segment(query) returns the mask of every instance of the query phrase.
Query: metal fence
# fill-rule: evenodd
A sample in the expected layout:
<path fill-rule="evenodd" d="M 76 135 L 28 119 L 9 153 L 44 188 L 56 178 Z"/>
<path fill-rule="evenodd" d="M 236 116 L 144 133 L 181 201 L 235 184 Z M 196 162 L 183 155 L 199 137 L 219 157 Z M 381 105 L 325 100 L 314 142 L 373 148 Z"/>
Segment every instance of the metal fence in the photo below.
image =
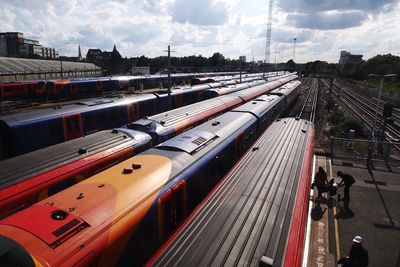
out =
<path fill-rule="evenodd" d="M 342 138 L 330 137 L 330 150 L 332 157 L 346 159 L 355 159 L 365 161 L 371 160 L 371 162 L 378 162 L 393 163 L 400 164 L 400 153 L 398 149 L 400 146 L 400 142 L 374 141 L 363 139 L 358 139 Z"/>

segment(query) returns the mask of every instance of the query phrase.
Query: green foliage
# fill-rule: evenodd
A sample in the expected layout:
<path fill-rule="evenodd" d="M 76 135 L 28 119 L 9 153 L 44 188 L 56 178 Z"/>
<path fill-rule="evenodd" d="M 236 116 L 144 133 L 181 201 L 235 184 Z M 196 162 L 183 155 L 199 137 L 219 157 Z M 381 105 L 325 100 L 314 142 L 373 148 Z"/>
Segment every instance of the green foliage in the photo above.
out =
<path fill-rule="evenodd" d="M 241 69 L 244 71 L 262 71 L 261 67 L 256 68 L 249 63 L 243 63 L 238 60 L 234 59 L 228 59 L 224 57 L 220 52 L 215 52 L 211 57 L 207 58 L 200 55 L 196 56 L 195 55 L 184 57 L 171 57 L 172 72 L 177 71 L 202 71 L 205 69 L 212 71 L 238 71 Z M 125 64 L 128 66 L 150 66 L 151 73 L 154 73 L 162 71 L 165 72 L 168 67 L 168 56 L 163 56 L 152 58 L 148 58 L 144 56 L 128 59 L 129 63 Z M 128 71 L 129 67 L 125 70 Z"/>
<path fill-rule="evenodd" d="M 350 61 L 343 65 L 339 65 L 337 69 L 338 76 L 349 78 L 363 80 L 368 79 L 368 75 L 372 73 L 384 75 L 385 74 L 394 73 L 400 76 L 400 57 L 389 54 L 385 55 L 378 55 L 366 61 Z"/>
<path fill-rule="evenodd" d="M 324 74 L 324 73 L 328 74 L 336 71 L 336 64 L 333 64 L 322 61 L 316 60 L 318 61 L 310 62 L 306 63 L 304 72 L 305 76 L 309 76 L 311 73 L 315 73 Z"/>
<path fill-rule="evenodd" d="M 365 137 L 365 135 L 362 122 L 358 120 L 346 118 L 344 114 L 339 109 L 339 111 L 335 113 L 328 118 L 328 121 L 334 126 L 328 131 L 328 135 L 339 137 L 348 138 L 350 130 L 354 130 L 355 131 L 354 136 L 355 138 L 362 137 L 360 138 Z"/>

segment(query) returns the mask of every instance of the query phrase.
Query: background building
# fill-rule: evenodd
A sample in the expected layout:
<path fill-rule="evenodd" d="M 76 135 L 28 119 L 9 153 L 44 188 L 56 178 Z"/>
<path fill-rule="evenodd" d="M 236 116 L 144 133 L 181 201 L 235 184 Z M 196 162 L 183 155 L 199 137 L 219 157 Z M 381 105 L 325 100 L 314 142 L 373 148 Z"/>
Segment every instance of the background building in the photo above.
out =
<path fill-rule="evenodd" d="M 239 56 L 239 61 L 242 62 L 246 62 L 246 56 Z"/>
<path fill-rule="evenodd" d="M 363 55 L 358 55 L 352 54 L 349 52 L 345 51 L 341 51 L 340 54 L 339 64 L 344 64 L 348 62 L 349 61 L 362 61 L 362 59 Z"/>
<path fill-rule="evenodd" d="M 58 58 L 58 52 L 53 48 L 45 47 L 40 44 L 39 41 L 25 38 L 24 37 L 23 33 L 17 32 L 4 32 L 0 34 L 0 56 L 15 57 L 40 58 L 44 58 L 53 59 Z"/>
<path fill-rule="evenodd" d="M 122 73 L 121 72 L 124 66 L 122 57 L 116 48 L 115 44 L 111 52 L 107 51 L 102 51 L 99 49 L 89 49 L 86 55 L 86 62 L 90 62 L 102 67 L 105 75 L 110 75 Z"/>

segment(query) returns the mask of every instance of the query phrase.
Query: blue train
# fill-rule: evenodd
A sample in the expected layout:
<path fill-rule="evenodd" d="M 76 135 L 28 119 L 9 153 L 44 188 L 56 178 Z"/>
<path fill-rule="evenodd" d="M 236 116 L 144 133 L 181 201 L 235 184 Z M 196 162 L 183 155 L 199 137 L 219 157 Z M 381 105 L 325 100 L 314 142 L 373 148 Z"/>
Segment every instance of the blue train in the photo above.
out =
<path fill-rule="evenodd" d="M 156 93 L 85 101 L 74 104 L 67 105 L 4 116 L 0 117 L 0 159 L 3 159 L 15 156 L 75 138 L 101 130 L 119 127 L 127 123 L 135 121 L 141 118 L 163 112 L 170 108 L 176 108 L 193 103 L 198 101 L 200 97 L 200 92 L 207 89 L 236 83 L 236 80 L 228 82 L 217 82 L 172 90 L 171 97 L 171 103 L 169 106 L 168 94 L 160 92 Z"/>

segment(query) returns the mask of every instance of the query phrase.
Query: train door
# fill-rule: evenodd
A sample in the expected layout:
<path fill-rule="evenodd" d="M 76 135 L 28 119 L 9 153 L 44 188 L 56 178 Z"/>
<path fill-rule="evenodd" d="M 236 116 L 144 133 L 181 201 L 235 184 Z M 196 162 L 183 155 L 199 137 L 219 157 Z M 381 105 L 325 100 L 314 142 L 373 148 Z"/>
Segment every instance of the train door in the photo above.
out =
<path fill-rule="evenodd" d="M 128 107 L 128 122 L 133 122 L 139 119 L 139 107 L 137 102 L 135 103 L 128 104 L 127 109 Z"/>
<path fill-rule="evenodd" d="M 250 128 L 241 133 L 236 137 L 235 144 L 235 155 L 236 159 L 240 158 L 243 154 L 250 146 L 255 140 L 256 136 L 255 131 L 257 130 L 253 127 Z"/>
<path fill-rule="evenodd" d="M 37 96 L 41 96 L 45 95 L 46 91 L 46 82 L 41 81 L 36 84 L 35 83 L 34 91 L 34 95 Z"/>
<path fill-rule="evenodd" d="M 180 226 L 186 217 L 187 211 L 186 181 L 182 180 L 173 187 L 173 188 L 164 193 L 159 199 L 158 204 L 158 215 L 159 233 L 159 237 L 160 243 L 164 242 L 173 232 L 178 227 Z"/>
<path fill-rule="evenodd" d="M 245 150 L 245 143 L 244 141 L 246 134 L 247 133 L 243 132 L 236 137 L 235 144 L 235 156 L 236 158 L 240 157 L 240 156 Z"/>
<path fill-rule="evenodd" d="M 18 97 L 21 96 L 27 96 L 28 94 L 28 88 L 26 84 L 21 84 L 23 85 L 19 85 L 15 86 L 14 91 L 14 95 L 12 95 Z"/>
<path fill-rule="evenodd" d="M 175 96 L 175 108 L 183 107 L 182 106 L 182 94 L 179 94 Z"/>
<path fill-rule="evenodd" d="M 77 95 L 78 91 L 78 84 L 76 83 L 71 83 L 70 86 L 70 94 L 73 95 Z"/>
<path fill-rule="evenodd" d="M 25 88 L 24 96 L 33 96 L 34 92 L 34 85 L 32 84 L 27 84 L 26 83 Z"/>
<path fill-rule="evenodd" d="M 64 135 L 65 141 L 66 141 L 77 138 L 83 136 L 83 131 L 81 114 L 76 114 L 72 115 L 68 115 L 63 117 Z"/>
<path fill-rule="evenodd" d="M 96 89 L 98 92 L 102 92 L 103 90 L 103 81 L 97 81 L 96 84 Z"/>

